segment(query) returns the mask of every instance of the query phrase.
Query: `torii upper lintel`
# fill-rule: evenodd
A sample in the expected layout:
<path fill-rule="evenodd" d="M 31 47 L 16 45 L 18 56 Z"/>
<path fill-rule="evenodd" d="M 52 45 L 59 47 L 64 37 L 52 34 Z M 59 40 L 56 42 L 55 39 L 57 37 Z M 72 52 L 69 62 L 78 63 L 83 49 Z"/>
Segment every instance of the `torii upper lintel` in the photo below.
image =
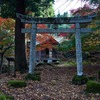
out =
<path fill-rule="evenodd" d="M 93 21 L 92 20 L 92 17 L 93 19 L 96 15 L 97 14 L 93 14 L 86 16 L 72 17 L 63 17 L 57 18 L 53 17 L 43 18 L 37 18 L 30 16 L 28 16 L 17 13 L 17 15 L 16 13 L 17 17 L 21 19 L 21 22 L 26 23 L 30 23 L 43 24 L 70 24 L 81 23 L 85 23 Z"/>

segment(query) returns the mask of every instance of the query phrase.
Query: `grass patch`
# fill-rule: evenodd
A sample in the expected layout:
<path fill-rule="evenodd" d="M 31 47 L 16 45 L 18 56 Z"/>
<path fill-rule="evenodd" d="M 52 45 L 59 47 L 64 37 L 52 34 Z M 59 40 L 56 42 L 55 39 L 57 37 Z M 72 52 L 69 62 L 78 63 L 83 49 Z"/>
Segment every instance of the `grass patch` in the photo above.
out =
<path fill-rule="evenodd" d="M 26 87 L 26 85 L 27 85 L 25 81 L 21 80 L 10 80 L 8 83 L 8 85 L 16 88 Z"/>
<path fill-rule="evenodd" d="M 74 61 L 66 62 L 68 61 L 64 62 L 61 62 L 65 65 L 63 66 L 76 66 L 76 62 Z"/>

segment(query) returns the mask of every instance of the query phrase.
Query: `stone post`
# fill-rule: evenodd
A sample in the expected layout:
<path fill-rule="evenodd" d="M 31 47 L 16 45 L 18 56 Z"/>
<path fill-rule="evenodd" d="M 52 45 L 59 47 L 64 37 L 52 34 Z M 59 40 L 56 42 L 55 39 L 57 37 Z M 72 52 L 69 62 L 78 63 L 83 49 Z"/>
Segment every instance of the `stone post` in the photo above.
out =
<path fill-rule="evenodd" d="M 29 65 L 29 72 L 30 74 L 34 73 L 35 66 L 36 58 L 36 29 L 37 25 L 36 24 L 32 24 L 32 31 L 31 35 L 30 48 L 30 52 Z"/>
<path fill-rule="evenodd" d="M 81 40 L 80 27 L 79 23 L 76 23 L 76 54 L 77 68 L 77 74 L 78 76 L 82 76 L 83 75 L 83 71 L 82 58 L 82 53 Z"/>

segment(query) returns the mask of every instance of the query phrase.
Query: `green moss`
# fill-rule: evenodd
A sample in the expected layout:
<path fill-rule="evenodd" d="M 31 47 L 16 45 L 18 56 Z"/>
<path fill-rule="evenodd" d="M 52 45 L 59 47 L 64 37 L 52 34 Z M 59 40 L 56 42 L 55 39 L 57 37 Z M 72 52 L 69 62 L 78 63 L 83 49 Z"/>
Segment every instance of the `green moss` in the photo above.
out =
<path fill-rule="evenodd" d="M 100 83 L 96 81 L 88 81 L 86 85 L 86 92 L 89 93 L 100 93 Z"/>
<path fill-rule="evenodd" d="M 27 80 L 31 80 L 36 81 L 34 80 L 40 81 L 41 80 L 40 73 L 36 73 L 32 74 L 27 74 L 25 78 Z"/>
<path fill-rule="evenodd" d="M 26 85 L 27 85 L 25 81 L 21 80 L 11 80 L 7 83 L 11 86 L 17 88 L 26 87 Z"/>
<path fill-rule="evenodd" d="M 82 85 L 87 83 L 88 79 L 87 77 L 83 75 L 81 76 L 75 75 L 72 80 L 72 83 L 76 85 Z"/>

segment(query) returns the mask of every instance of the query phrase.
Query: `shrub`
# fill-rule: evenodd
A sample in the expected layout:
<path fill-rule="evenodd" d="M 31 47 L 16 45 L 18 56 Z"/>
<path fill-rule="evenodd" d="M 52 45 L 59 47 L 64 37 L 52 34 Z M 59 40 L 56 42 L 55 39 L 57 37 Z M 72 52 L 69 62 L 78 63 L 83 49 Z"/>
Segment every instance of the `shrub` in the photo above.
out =
<path fill-rule="evenodd" d="M 36 73 L 32 74 L 27 74 L 25 78 L 27 80 L 31 80 L 36 81 L 34 80 L 40 81 L 41 80 L 40 73 Z"/>
<path fill-rule="evenodd" d="M 89 93 L 100 93 L 100 83 L 96 81 L 88 81 L 86 85 L 86 92 Z"/>
<path fill-rule="evenodd" d="M 11 80 L 7 83 L 11 86 L 17 88 L 26 87 L 26 85 L 27 85 L 25 81 L 21 80 Z"/>
<path fill-rule="evenodd" d="M 82 85 L 87 83 L 88 79 L 87 77 L 83 75 L 81 76 L 75 75 L 72 80 L 72 83 L 76 85 Z"/>

